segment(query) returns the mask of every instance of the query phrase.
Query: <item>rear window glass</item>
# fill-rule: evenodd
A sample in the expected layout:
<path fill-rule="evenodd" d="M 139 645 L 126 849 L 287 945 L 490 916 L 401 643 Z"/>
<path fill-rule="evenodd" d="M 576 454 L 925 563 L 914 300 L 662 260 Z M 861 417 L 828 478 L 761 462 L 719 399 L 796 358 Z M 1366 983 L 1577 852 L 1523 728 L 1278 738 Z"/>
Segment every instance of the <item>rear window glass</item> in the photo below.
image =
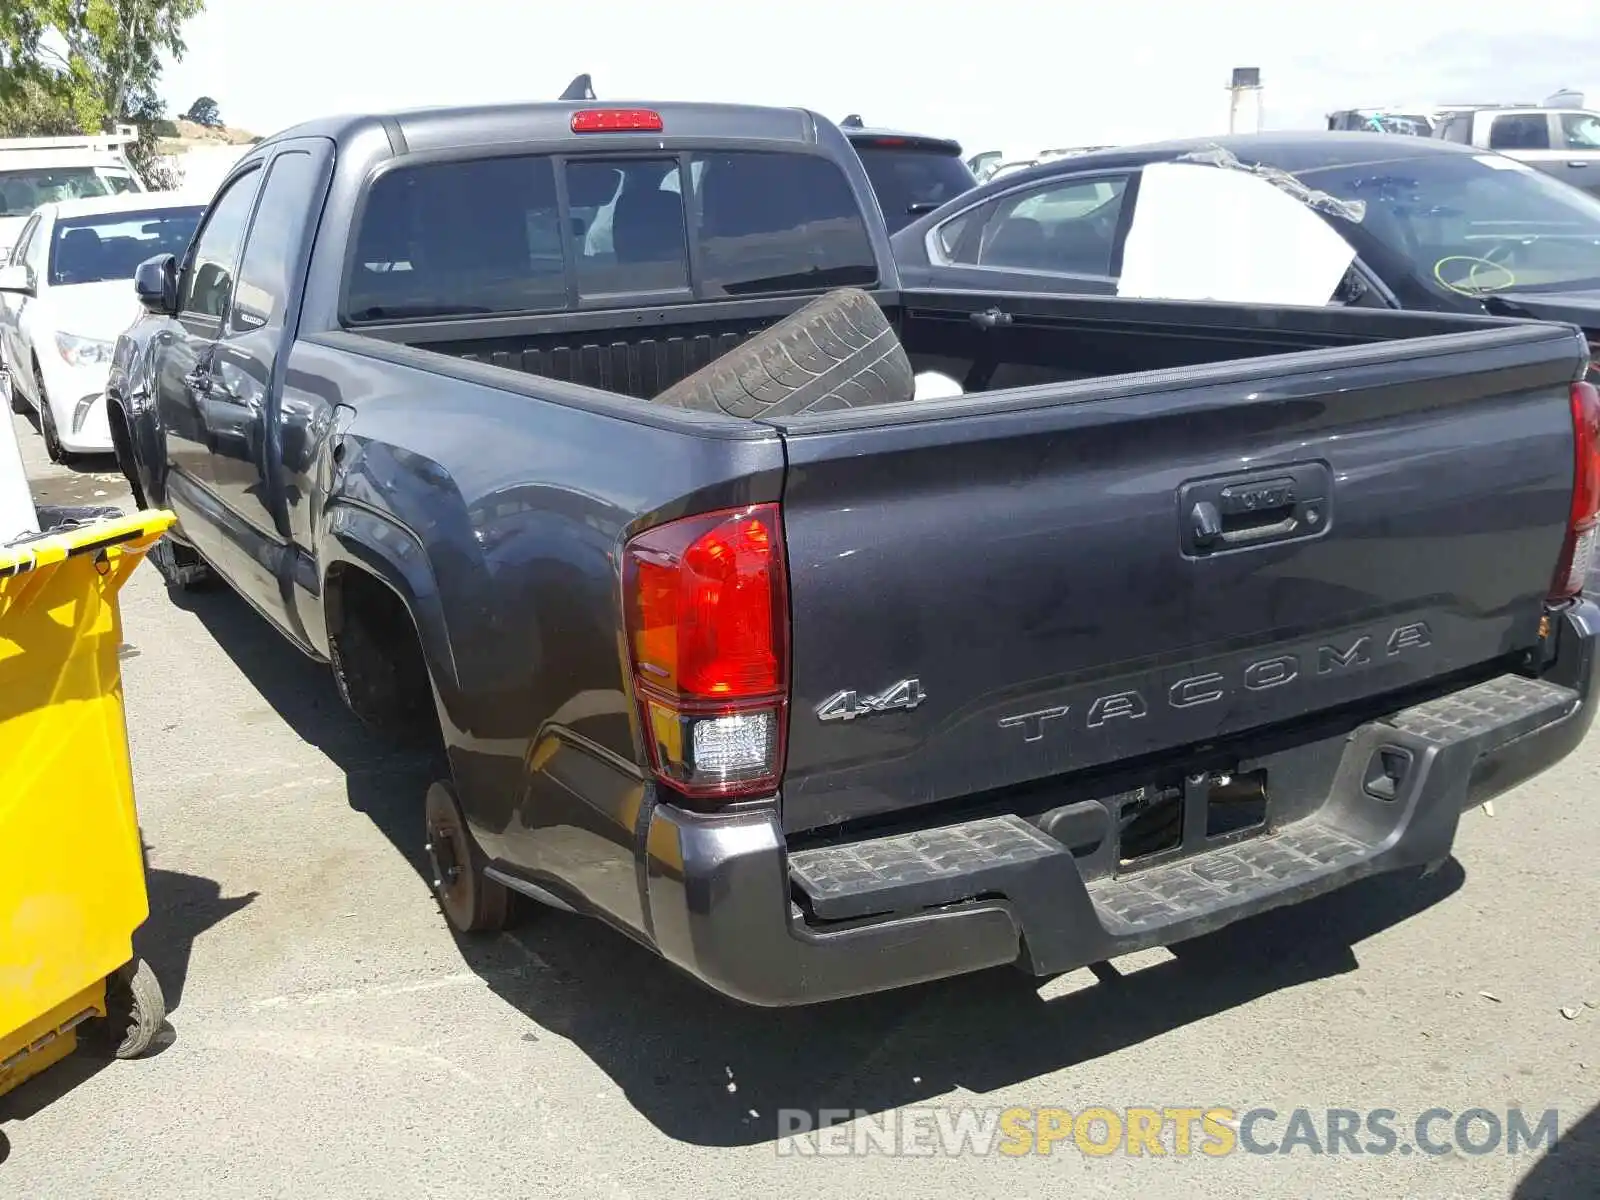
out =
<path fill-rule="evenodd" d="M 703 296 L 744 296 L 877 283 L 876 259 L 859 205 L 842 171 L 833 162 L 813 155 L 739 151 L 690 154 L 689 188 L 682 187 L 679 156 L 569 159 L 564 167 L 565 207 L 558 206 L 554 160 L 541 155 L 399 166 L 374 181 L 360 221 L 346 289 L 345 311 L 352 322 L 549 310 L 567 305 L 567 259 L 582 297 L 654 295 L 690 299 L 692 240 Z"/>
<path fill-rule="evenodd" d="M 567 297 L 553 165 L 549 158 L 524 156 L 418 165 L 393 169 L 372 184 L 358 233 L 346 291 L 346 311 L 353 321 L 370 321 L 480 313 L 517 312 L 562 307 Z"/>
<path fill-rule="evenodd" d="M 893 234 L 920 215 L 930 211 L 976 186 L 976 180 L 966 163 L 955 155 L 914 148 L 868 144 L 857 145 L 857 151 L 866 169 L 880 204 L 889 232 Z"/>
<path fill-rule="evenodd" d="M 698 207 L 701 268 L 708 293 L 732 296 L 876 283 L 875 257 L 859 205 L 839 167 L 827 159 L 811 155 L 758 152 L 694 154 L 694 201 Z"/>
<path fill-rule="evenodd" d="M 674 158 L 615 160 L 575 160 L 568 162 L 566 184 L 574 238 L 579 292 L 586 297 L 681 290 L 689 288 L 686 223 L 683 198 L 678 188 L 678 161 Z"/>

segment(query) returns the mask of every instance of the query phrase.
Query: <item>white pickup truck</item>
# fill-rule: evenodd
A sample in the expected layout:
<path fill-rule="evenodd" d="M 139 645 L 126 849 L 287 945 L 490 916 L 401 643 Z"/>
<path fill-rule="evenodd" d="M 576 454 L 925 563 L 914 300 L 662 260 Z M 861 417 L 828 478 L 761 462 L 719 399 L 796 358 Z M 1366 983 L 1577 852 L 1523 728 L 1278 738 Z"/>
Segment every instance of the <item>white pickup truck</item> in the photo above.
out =
<path fill-rule="evenodd" d="M 35 138 L 0 139 L 0 263 L 7 261 L 14 239 L 33 210 L 43 203 L 148 190 L 126 156 L 126 147 L 137 140 L 137 128 L 126 124 L 109 134 Z"/>
<path fill-rule="evenodd" d="M 1554 107 L 1548 100 L 1544 106 L 1508 106 L 1482 107 L 1445 112 L 1436 123 L 1433 137 L 1500 153 L 1596 195 L 1600 195 L 1600 113 L 1579 105 Z"/>

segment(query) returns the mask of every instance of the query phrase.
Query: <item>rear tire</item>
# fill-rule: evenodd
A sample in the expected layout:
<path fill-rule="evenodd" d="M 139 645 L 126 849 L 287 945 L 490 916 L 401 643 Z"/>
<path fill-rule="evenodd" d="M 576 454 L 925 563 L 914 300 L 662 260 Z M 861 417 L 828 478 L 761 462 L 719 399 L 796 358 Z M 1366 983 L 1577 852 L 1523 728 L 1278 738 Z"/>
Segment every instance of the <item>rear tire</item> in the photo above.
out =
<path fill-rule="evenodd" d="M 485 858 L 473 839 L 451 785 L 440 780 L 429 788 L 425 803 L 426 850 L 435 896 L 451 928 L 462 933 L 497 932 L 511 925 L 514 899 L 506 887 L 484 875 Z"/>
<path fill-rule="evenodd" d="M 909 401 L 914 395 L 913 369 L 883 310 L 864 290 L 842 287 L 823 296 L 654 397 L 657 404 L 750 419 L 865 407 Z"/>
<path fill-rule="evenodd" d="M 329 656 L 336 687 L 344 704 L 368 729 L 409 746 L 435 737 L 439 728 L 427 668 L 414 626 L 402 603 L 388 591 L 353 591 L 340 597 L 345 601 L 338 629 L 329 635 Z M 363 581 L 350 587 L 377 589 L 384 585 L 367 583 Z"/>

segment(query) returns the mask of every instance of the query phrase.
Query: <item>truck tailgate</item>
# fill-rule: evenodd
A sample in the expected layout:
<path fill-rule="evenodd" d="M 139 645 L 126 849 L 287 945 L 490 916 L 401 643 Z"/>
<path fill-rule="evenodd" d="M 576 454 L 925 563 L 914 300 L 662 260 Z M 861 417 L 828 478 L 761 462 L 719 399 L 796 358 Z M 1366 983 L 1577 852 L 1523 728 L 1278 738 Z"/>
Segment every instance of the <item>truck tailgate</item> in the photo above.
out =
<path fill-rule="evenodd" d="M 1575 462 L 1569 391 L 1581 354 L 1572 330 L 1527 325 L 968 397 L 890 419 L 869 410 L 780 421 L 790 461 L 783 506 L 791 582 L 793 691 L 782 814 L 787 830 L 815 828 L 1172 750 L 1425 683 L 1533 646 L 1566 529 Z"/>

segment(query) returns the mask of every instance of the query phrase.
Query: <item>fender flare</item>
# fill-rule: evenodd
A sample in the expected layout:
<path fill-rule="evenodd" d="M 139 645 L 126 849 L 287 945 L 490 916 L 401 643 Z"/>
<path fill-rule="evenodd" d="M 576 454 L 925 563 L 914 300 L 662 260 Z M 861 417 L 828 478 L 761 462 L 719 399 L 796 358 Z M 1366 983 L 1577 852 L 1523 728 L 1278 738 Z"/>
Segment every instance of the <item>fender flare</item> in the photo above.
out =
<path fill-rule="evenodd" d="M 427 667 L 438 689 L 459 691 L 459 673 L 437 585 L 426 550 L 418 535 L 401 523 L 358 502 L 334 498 L 323 512 L 324 531 L 317 558 L 321 571 L 320 590 L 326 607 L 328 578 L 337 566 L 360 570 L 386 585 L 402 602 L 415 625 Z"/>

